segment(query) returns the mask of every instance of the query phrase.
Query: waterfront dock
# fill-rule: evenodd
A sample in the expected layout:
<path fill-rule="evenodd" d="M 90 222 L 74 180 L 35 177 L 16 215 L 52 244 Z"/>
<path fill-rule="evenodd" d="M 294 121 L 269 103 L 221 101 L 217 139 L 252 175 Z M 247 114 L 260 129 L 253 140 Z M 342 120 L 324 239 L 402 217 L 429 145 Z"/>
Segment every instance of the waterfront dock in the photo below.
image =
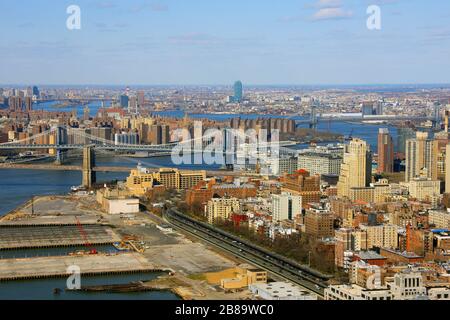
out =
<path fill-rule="evenodd" d="M 64 226 L 0 226 L 0 250 L 10 250 L 36 248 L 67 247 L 74 246 L 81 246 L 87 243 L 91 245 L 102 245 L 115 243 L 120 241 L 120 237 L 109 227 L 101 225 L 83 225 L 83 236 L 78 227 L 74 225 L 68 225 Z"/>
<path fill-rule="evenodd" d="M 151 263 L 144 256 L 134 253 L 121 253 L 114 255 L 99 254 L 93 255 L 71 256 L 26 258 L 24 259 L 10 259 L 0 260 L 0 281 L 6 281 L 32 279 L 54 278 L 61 277 L 68 277 L 67 268 L 70 266 L 78 266 L 82 275 L 86 276 L 116 274 L 152 272 L 158 272 L 167 271 Z"/>

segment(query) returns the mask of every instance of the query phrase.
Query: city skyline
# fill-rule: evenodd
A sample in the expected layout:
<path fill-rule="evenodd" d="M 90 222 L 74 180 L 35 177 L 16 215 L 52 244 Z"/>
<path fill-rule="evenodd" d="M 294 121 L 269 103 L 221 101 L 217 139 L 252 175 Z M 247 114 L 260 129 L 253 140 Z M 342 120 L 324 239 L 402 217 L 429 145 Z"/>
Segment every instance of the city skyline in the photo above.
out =
<path fill-rule="evenodd" d="M 249 85 L 332 85 L 449 83 L 446 77 L 450 68 L 447 57 L 450 52 L 450 33 L 446 25 L 450 4 L 441 2 L 430 5 L 423 1 L 357 1 L 349 0 L 285 1 L 281 4 L 268 1 L 248 1 L 242 4 L 235 1 L 209 3 L 205 1 L 185 3 L 178 1 L 130 1 L 125 3 L 110 1 L 76 1 L 81 10 L 81 30 L 66 29 L 67 7 L 72 4 L 66 1 L 56 4 L 50 1 L 22 4 L 16 1 L 4 1 L 5 16 L 0 24 L 4 32 L 3 43 L 0 47 L 2 73 L 0 83 L 36 83 L 42 85 L 70 85 L 79 84 L 102 85 L 215 85 L 232 83 L 238 79 Z M 382 30 L 367 30 L 367 7 L 371 5 L 377 5 L 381 7 Z"/>

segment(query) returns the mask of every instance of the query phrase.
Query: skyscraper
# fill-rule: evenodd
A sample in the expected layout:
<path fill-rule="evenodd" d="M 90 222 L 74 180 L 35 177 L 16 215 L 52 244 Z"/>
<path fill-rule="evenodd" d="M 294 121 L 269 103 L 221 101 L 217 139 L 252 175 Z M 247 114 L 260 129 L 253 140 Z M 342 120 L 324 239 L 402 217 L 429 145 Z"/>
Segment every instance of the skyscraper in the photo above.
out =
<path fill-rule="evenodd" d="M 338 187 L 338 196 L 343 197 L 350 197 L 350 188 L 364 188 L 370 185 L 371 180 L 372 156 L 369 145 L 365 141 L 358 139 L 353 139 L 345 148 L 343 163 L 341 166 L 341 170 L 337 187 Z"/>
<path fill-rule="evenodd" d="M 234 102 L 242 102 L 243 96 L 243 85 L 241 81 L 236 81 L 234 85 Z"/>
<path fill-rule="evenodd" d="M 406 141 L 406 166 L 405 181 L 408 182 L 417 177 L 421 176 L 437 180 L 437 167 L 438 145 L 437 141 L 428 138 L 428 132 L 416 132 L 416 139 L 410 139 Z"/>
<path fill-rule="evenodd" d="M 123 108 L 128 108 L 129 100 L 129 96 L 127 95 L 121 95 L 120 98 L 120 106 Z"/>
<path fill-rule="evenodd" d="M 32 111 L 33 101 L 32 97 L 30 96 L 29 96 L 25 98 L 25 108 L 27 112 L 31 112 Z"/>
<path fill-rule="evenodd" d="M 33 86 L 32 93 L 33 91 L 33 96 L 36 96 L 38 99 L 40 96 L 40 92 L 37 86 Z"/>
<path fill-rule="evenodd" d="M 373 115 L 374 107 L 374 103 L 372 102 L 363 102 L 361 106 L 361 111 L 363 116 L 372 115 Z"/>
<path fill-rule="evenodd" d="M 380 128 L 378 136 L 378 172 L 381 173 L 385 172 L 389 173 L 393 172 L 394 150 L 392 137 L 390 134 L 388 129 L 384 128 Z"/>
<path fill-rule="evenodd" d="M 416 134 L 415 130 L 411 128 L 407 127 L 402 127 L 404 128 L 398 128 L 397 130 L 398 134 L 397 141 L 397 152 L 404 153 L 405 153 L 406 147 L 406 140 L 415 138 Z"/>
<path fill-rule="evenodd" d="M 450 145 L 449 143 L 446 147 L 446 153 L 445 168 L 446 166 L 445 175 L 445 191 L 446 193 L 450 193 Z"/>
<path fill-rule="evenodd" d="M 145 103 L 145 92 L 143 91 L 138 91 L 137 95 L 138 105 L 139 107 L 143 107 Z"/>

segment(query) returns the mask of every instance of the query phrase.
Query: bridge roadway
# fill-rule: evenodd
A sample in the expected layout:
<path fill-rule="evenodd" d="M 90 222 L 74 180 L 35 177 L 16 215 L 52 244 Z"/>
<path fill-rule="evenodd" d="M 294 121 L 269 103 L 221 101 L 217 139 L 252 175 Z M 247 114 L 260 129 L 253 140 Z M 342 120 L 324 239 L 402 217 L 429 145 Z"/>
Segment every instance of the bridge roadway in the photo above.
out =
<path fill-rule="evenodd" d="M 62 165 L 50 164 L 0 164 L 0 170 L 12 169 L 17 170 L 31 170 L 54 171 L 81 171 L 83 170 L 81 166 Z M 207 170 L 207 175 L 210 176 L 241 176 L 258 177 L 261 175 L 254 173 L 240 172 L 221 170 L 217 170 L 213 171 Z M 137 168 L 135 167 L 116 167 L 102 166 L 92 167 L 92 171 L 99 172 L 111 172 L 128 173 L 132 170 Z M 157 169 L 149 169 L 150 172 L 157 172 L 159 168 Z"/>
<path fill-rule="evenodd" d="M 240 238 L 213 227 L 190 218 L 179 213 L 170 208 L 165 214 L 165 219 L 175 227 L 189 233 L 194 236 L 234 255 L 279 277 L 292 282 L 322 297 L 327 286 L 326 281 L 331 278 L 307 267 L 274 253 L 250 243 Z"/>
<path fill-rule="evenodd" d="M 421 121 L 434 120 L 434 118 L 425 116 L 411 116 L 409 115 L 405 116 L 397 115 L 375 116 L 365 116 L 359 115 L 361 116 L 330 116 L 325 117 L 317 116 L 317 122 L 326 122 L 330 121 L 335 122 L 353 122 L 374 121 Z M 310 119 L 305 120 L 296 120 L 296 123 L 299 124 L 311 123 Z"/>
<path fill-rule="evenodd" d="M 179 144 L 175 143 L 164 145 L 134 145 L 121 144 L 117 145 L 113 144 L 66 144 L 62 145 L 48 144 L 32 144 L 10 143 L 0 144 L 0 150 L 41 150 L 50 149 L 67 150 L 82 149 L 86 147 L 90 147 L 96 150 L 106 150 L 129 151 L 137 151 L 160 152 L 170 152 Z M 280 147 L 294 146 L 302 142 L 290 141 L 280 141 L 277 145 Z M 194 153 L 199 152 L 204 152 L 204 149 L 192 149 L 191 152 Z M 265 144 L 259 144 L 262 148 Z M 270 142 L 266 144 L 270 147 Z"/>

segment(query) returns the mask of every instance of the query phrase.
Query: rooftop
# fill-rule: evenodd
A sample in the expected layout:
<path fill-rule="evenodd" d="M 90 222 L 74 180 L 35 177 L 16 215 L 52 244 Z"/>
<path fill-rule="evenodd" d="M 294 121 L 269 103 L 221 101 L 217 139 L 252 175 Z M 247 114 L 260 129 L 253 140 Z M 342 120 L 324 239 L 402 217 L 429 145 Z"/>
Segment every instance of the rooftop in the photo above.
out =
<path fill-rule="evenodd" d="M 383 259 L 383 260 L 387 259 L 387 258 L 381 255 L 376 252 L 372 251 L 362 251 L 355 254 L 362 260 L 376 260 Z"/>

